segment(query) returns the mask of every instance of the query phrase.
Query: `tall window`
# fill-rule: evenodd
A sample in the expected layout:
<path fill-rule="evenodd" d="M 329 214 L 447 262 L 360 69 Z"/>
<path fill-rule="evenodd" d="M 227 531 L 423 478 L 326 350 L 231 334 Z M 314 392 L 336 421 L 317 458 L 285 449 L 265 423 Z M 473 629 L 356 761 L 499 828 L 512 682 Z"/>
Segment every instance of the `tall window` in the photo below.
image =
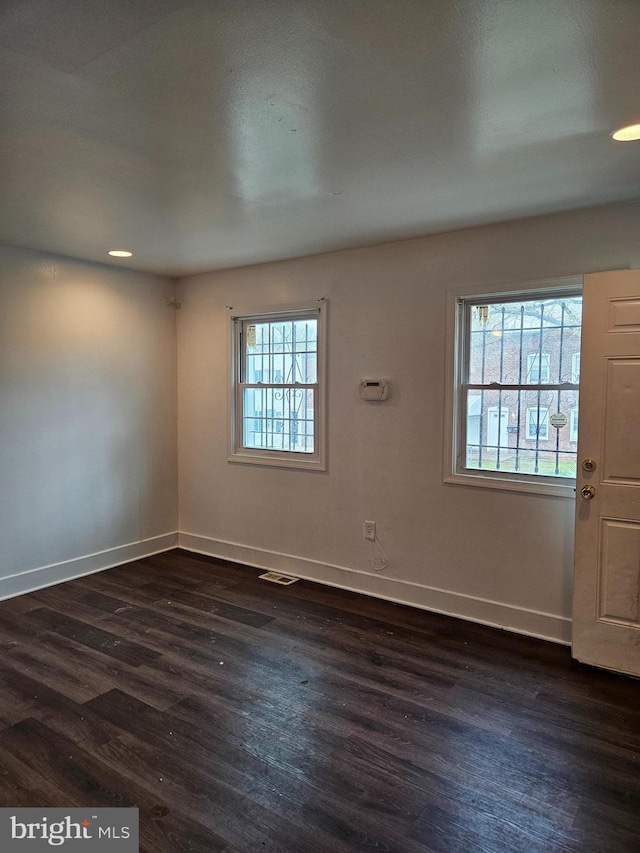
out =
<path fill-rule="evenodd" d="M 576 352 L 572 354 L 571 369 L 572 377 L 571 382 L 578 384 L 580 380 L 580 352 Z"/>
<path fill-rule="evenodd" d="M 579 363 L 582 300 L 579 290 L 573 288 L 562 291 L 458 299 L 458 339 L 454 442 L 455 474 L 521 483 L 534 479 L 554 485 L 575 477 Z"/>
<path fill-rule="evenodd" d="M 324 355 L 323 306 L 317 308 L 238 316 L 233 318 L 233 379 L 232 444 L 230 460 L 291 467 L 324 468 L 324 431 L 323 427 Z"/>
<path fill-rule="evenodd" d="M 577 442 L 578 438 L 578 415 L 579 411 L 577 407 L 571 409 L 570 418 L 570 442 Z"/>

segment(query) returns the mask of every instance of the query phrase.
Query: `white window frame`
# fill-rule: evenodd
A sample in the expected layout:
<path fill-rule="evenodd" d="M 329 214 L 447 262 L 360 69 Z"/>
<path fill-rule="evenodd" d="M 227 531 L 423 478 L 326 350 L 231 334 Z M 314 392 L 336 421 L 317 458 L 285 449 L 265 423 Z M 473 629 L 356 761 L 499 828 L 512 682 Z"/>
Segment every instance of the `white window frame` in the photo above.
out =
<path fill-rule="evenodd" d="M 536 352 L 527 354 L 527 370 L 526 377 L 527 381 L 532 382 L 531 377 L 531 373 L 533 369 L 533 365 L 538 361 L 538 380 L 536 384 L 548 384 L 550 375 L 550 370 L 551 358 L 549 353 L 541 353 Z M 545 378 L 540 378 L 543 371 L 545 374 Z M 541 370 L 544 365 L 545 371 Z"/>
<path fill-rule="evenodd" d="M 549 441 L 549 408 L 545 406 L 531 406 L 526 408 L 526 431 L 525 440 L 530 441 Z M 530 436 L 530 426 L 536 425 L 536 435 Z"/>
<path fill-rule="evenodd" d="M 501 284 L 492 289 L 470 286 L 450 290 L 447 295 L 446 324 L 447 328 L 443 482 L 474 487 L 498 489 L 534 494 L 543 494 L 575 500 L 575 479 L 478 469 L 466 469 L 460 464 L 466 457 L 462 441 L 463 419 L 465 412 L 461 391 L 462 375 L 466 353 L 465 329 L 462 320 L 465 303 L 469 301 L 498 302 L 520 298 L 526 299 L 582 296 L 583 276 L 570 276 L 549 280 Z M 545 390 L 549 390 L 549 385 L 545 385 Z"/>
<path fill-rule="evenodd" d="M 570 410 L 570 414 L 569 427 L 570 427 L 569 440 L 571 442 L 577 443 L 578 439 L 579 419 L 579 407 L 574 407 Z"/>
<path fill-rule="evenodd" d="M 487 428 L 487 445 L 498 447 L 501 449 L 507 449 L 509 445 L 508 442 L 508 430 L 510 407 L 502 405 L 501 407 L 495 406 L 488 407 L 487 412 L 488 421 Z M 497 418 L 497 425 L 495 445 L 489 442 L 489 431 L 492 430 L 491 423 L 492 416 Z M 505 420 L 504 429 L 501 428 Z M 497 415 L 500 407 L 500 416 Z"/>
<path fill-rule="evenodd" d="M 580 351 L 572 353 L 571 361 L 571 382 L 574 383 L 579 384 L 580 378 L 580 361 L 581 355 Z"/>
<path fill-rule="evenodd" d="M 301 303 L 231 311 L 229 351 L 230 355 L 229 373 L 230 377 L 229 409 L 230 413 L 229 446 L 228 461 L 234 463 L 319 471 L 327 471 L 326 428 L 326 329 L 327 301 L 323 299 L 310 303 Z M 245 324 L 309 318 L 313 316 L 317 317 L 317 374 L 315 383 L 293 383 L 293 387 L 314 390 L 314 453 L 295 451 L 245 447 L 243 443 L 243 391 L 246 386 L 242 373 L 244 366 L 242 346 L 242 330 Z M 288 387 L 289 383 L 269 383 L 266 387 L 279 386 Z"/>

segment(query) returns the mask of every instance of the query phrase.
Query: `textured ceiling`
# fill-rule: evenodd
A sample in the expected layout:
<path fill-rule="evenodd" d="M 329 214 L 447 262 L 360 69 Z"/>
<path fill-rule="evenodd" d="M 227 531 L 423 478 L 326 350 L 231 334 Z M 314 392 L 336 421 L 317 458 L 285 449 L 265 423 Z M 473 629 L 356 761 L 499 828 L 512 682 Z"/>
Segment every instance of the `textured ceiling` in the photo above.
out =
<path fill-rule="evenodd" d="M 640 120 L 640 0 L 208 0 L 12 0 L 0 3 L 0 242 L 174 275 L 296 256 L 596 204 L 640 197 L 640 143 L 614 143 L 608 134 L 619 125 Z M 110 262 L 105 253 L 112 248 L 130 248 L 135 254 L 131 261 Z"/>

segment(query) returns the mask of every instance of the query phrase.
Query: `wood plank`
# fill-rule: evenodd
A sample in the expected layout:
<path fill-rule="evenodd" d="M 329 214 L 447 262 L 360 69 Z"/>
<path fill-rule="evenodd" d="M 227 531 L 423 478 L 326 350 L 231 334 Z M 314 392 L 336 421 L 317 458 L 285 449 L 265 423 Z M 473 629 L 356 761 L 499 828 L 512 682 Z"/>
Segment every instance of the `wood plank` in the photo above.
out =
<path fill-rule="evenodd" d="M 33 599 L 31 595 L 22 595 L 0 601 L 0 617 L 5 616 L 10 614 L 15 615 L 20 615 L 39 606 L 37 601 Z"/>
<path fill-rule="evenodd" d="M 397 853 L 585 853 L 636 853 L 640 827 L 640 682 L 575 664 L 563 647 L 303 581 L 285 589 L 259 581 L 257 570 L 175 551 L 34 593 L 0 611 L 0 804 L 48 806 L 134 803 L 141 808 L 142 853 L 185 851 L 301 853 L 342 853 L 370 848 Z"/>
<path fill-rule="evenodd" d="M 23 617 L 30 624 L 37 625 L 95 650 L 107 656 L 129 664 L 133 666 L 139 666 L 151 663 L 158 658 L 160 654 L 142 645 L 124 640 L 120 637 L 82 621 L 44 607 L 39 609 L 31 611 Z"/>
<path fill-rule="evenodd" d="M 170 683 L 162 683 L 162 673 L 149 670 L 146 666 L 132 667 L 122 662 L 110 659 L 88 647 L 56 634 L 44 634 L 37 642 L 27 646 L 12 649 L 0 658 L 0 673 L 8 674 L 14 672 L 25 673 L 62 693 L 69 698 L 80 703 L 116 687 L 161 709 L 169 707 L 182 698 L 183 694 Z"/>
<path fill-rule="evenodd" d="M 214 615 L 221 618 L 239 622 L 244 625 L 249 625 L 253 627 L 262 627 L 272 621 L 275 617 L 265 615 L 245 607 L 241 607 L 194 593 L 190 591 L 180 591 L 171 596 L 172 602 L 179 603 L 190 608 Z"/>
<path fill-rule="evenodd" d="M 184 817 L 175 798 L 166 799 L 155 784 L 153 793 L 110 766 L 108 743 L 88 752 L 63 735 L 55 732 L 36 720 L 26 719 L 12 728 L 3 739 L 0 756 L 4 753 L 19 757 L 29 768 L 33 775 L 36 797 L 40 797 L 40 780 L 54 780 L 60 796 L 75 806 L 124 807 L 136 806 L 141 810 L 140 831 L 142 844 L 150 851 L 198 851 L 202 853 L 221 853 L 226 845 L 216 834 L 193 819 Z M 162 819 L 157 819 L 154 812 L 167 810 Z M 39 799 L 29 805 L 40 805 Z"/>

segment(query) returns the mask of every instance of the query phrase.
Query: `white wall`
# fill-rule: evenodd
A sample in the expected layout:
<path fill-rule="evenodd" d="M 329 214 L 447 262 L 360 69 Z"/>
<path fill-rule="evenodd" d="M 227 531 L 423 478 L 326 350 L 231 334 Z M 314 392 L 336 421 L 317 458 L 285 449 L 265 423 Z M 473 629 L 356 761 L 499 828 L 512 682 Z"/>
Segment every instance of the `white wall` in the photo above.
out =
<path fill-rule="evenodd" d="M 176 312 L 163 301 L 174 289 L 169 279 L 0 246 L 0 598 L 170 547 L 174 543 L 177 524 L 176 400 Z"/>
<path fill-rule="evenodd" d="M 503 282 L 524 282 L 611 268 L 640 267 L 640 204 L 628 204 L 505 224 L 373 247 L 190 277 L 179 283 L 182 307 L 178 315 L 180 543 L 187 548 L 280 570 L 564 641 L 569 640 L 573 554 L 573 501 L 442 483 L 442 468 L 445 377 L 445 306 L 447 290 L 475 285 L 480 292 Z M 321 297 L 329 299 L 329 470 L 326 474 L 228 464 L 227 459 L 227 334 L 228 312 L 224 306 L 263 306 Z M 362 520 L 374 520 L 391 566 L 380 575 L 369 568 L 370 545 L 362 541 Z M 357 399 L 358 379 L 381 376 L 391 380 L 391 397 L 387 403 L 372 406 Z"/>

